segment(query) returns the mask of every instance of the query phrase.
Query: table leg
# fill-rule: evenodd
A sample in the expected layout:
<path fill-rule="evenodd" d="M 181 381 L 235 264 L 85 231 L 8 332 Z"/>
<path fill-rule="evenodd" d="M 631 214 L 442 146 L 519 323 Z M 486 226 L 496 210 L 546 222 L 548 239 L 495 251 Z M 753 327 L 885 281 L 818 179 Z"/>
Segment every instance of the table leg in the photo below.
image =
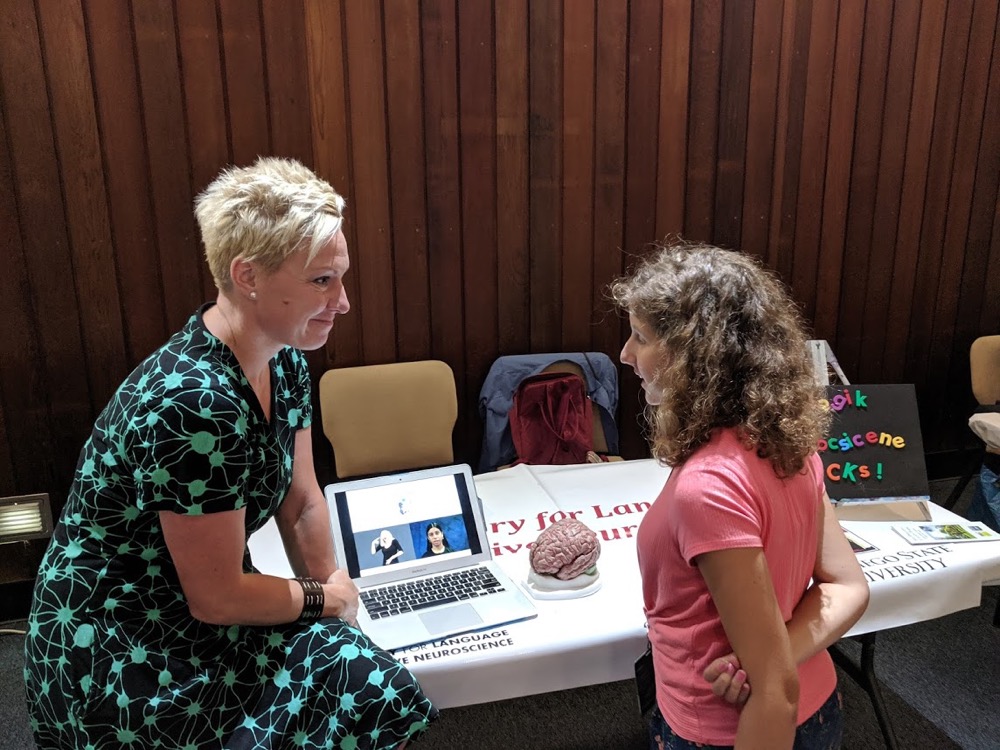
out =
<path fill-rule="evenodd" d="M 830 649 L 833 659 L 841 669 L 868 693 L 887 748 L 891 750 L 897 750 L 898 746 L 881 691 L 881 687 L 875 674 L 874 665 L 874 656 L 876 641 L 876 633 L 870 633 L 858 636 L 852 638 L 861 643 L 861 657 L 859 666 L 835 645 Z"/>

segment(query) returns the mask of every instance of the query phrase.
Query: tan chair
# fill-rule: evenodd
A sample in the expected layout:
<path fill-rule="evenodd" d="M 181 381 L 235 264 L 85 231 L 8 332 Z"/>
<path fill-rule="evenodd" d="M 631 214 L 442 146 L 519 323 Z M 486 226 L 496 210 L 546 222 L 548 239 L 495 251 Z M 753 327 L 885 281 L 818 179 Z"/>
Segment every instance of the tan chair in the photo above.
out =
<path fill-rule="evenodd" d="M 974 396 L 980 405 L 991 405 L 1000 402 L 1000 334 L 976 338 L 970 348 L 970 362 L 972 390 Z"/>
<path fill-rule="evenodd" d="M 457 417 L 457 400 L 454 376 L 450 367 L 441 360 L 418 361 L 333 369 L 323 374 L 318 383 L 324 433 L 333 447 L 336 472 L 339 479 L 450 464 L 454 460 L 452 434 Z"/>
<path fill-rule="evenodd" d="M 975 338 L 970 348 L 970 367 L 972 392 L 979 406 L 993 405 L 1000 402 L 1000 334 Z M 952 509 L 973 477 L 978 474 L 982 460 L 981 453 L 977 455 L 971 466 L 960 478 L 944 504 L 945 508 Z"/>

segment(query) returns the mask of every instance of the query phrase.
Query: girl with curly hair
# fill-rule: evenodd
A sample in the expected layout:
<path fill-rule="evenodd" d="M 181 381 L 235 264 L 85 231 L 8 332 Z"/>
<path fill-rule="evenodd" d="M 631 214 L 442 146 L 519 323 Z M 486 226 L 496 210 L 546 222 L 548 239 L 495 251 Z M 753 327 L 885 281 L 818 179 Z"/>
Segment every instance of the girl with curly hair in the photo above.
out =
<path fill-rule="evenodd" d="M 802 321 L 786 290 L 766 269 L 745 254 L 680 241 L 650 254 L 630 276 L 612 283 L 611 296 L 629 316 L 631 331 L 620 358 L 639 375 L 645 397 L 653 455 L 673 472 L 638 529 L 637 548 L 656 679 L 657 706 L 651 721 L 651 748 L 678 750 L 696 747 L 838 748 L 843 728 L 833 663 L 826 649 L 859 619 L 868 603 L 868 586 L 824 490 L 822 465 L 815 449 L 829 422 L 814 380 Z"/>

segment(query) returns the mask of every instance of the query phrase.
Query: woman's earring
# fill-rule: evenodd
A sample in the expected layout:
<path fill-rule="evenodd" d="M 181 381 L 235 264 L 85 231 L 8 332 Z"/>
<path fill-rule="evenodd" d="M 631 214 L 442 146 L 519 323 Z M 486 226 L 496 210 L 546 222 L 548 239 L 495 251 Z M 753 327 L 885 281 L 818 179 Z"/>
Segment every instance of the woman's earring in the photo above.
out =
<path fill-rule="evenodd" d="M 257 295 L 256 291 L 251 291 L 249 295 L 250 299 L 252 300 L 256 300 L 257 296 Z"/>

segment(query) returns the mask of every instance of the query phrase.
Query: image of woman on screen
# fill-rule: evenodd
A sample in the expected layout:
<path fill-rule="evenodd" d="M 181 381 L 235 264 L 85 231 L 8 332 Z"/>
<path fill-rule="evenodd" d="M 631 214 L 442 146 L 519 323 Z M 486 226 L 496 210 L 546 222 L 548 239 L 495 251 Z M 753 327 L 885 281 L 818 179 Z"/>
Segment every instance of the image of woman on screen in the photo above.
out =
<path fill-rule="evenodd" d="M 827 649 L 861 617 L 869 600 L 868 585 L 825 492 L 823 467 L 815 448 L 830 422 L 811 368 L 803 322 L 789 293 L 768 269 L 744 253 L 680 241 L 652 250 L 629 276 L 611 285 L 612 298 L 628 316 L 631 331 L 619 358 L 637 374 L 645 398 L 652 456 L 671 469 L 667 482 L 641 522 L 636 538 L 644 607 L 653 657 L 657 705 L 650 721 L 651 746 L 679 750 L 714 747 L 829 749 L 840 747 L 843 724 L 835 669 Z M 727 672 L 734 679 L 711 683 Z"/>
<path fill-rule="evenodd" d="M 381 551 L 383 558 L 382 566 L 396 563 L 404 552 L 398 540 L 393 537 L 392 533 L 388 530 L 382 530 L 379 536 L 374 539 L 371 544 L 371 554 Z"/>
<path fill-rule="evenodd" d="M 432 522 L 427 527 L 426 533 L 427 549 L 420 557 L 427 558 L 454 551 L 449 544 L 446 536 L 438 522 Z"/>

